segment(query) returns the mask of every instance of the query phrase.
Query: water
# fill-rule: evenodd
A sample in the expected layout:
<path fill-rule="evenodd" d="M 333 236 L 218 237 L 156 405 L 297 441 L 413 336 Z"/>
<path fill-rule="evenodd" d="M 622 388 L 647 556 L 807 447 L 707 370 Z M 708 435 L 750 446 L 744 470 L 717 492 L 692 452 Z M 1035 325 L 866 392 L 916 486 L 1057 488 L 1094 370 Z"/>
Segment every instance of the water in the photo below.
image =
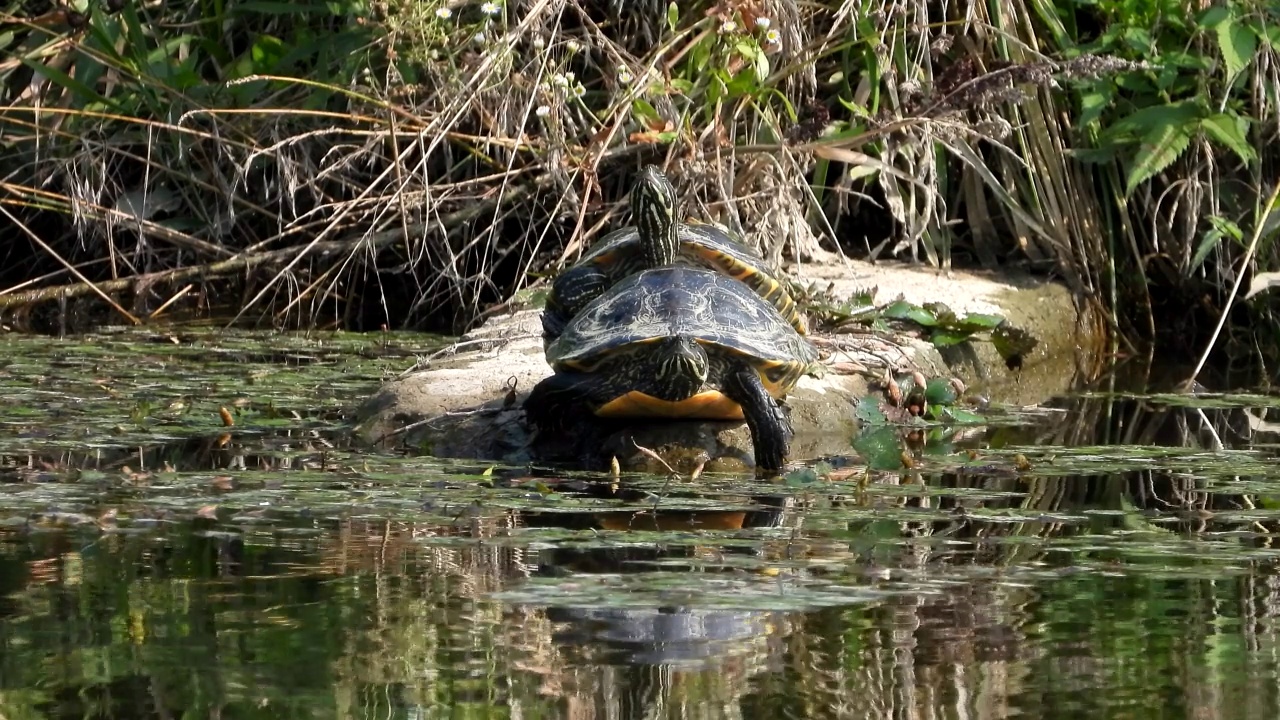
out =
<path fill-rule="evenodd" d="M 779 482 L 713 474 L 697 480 L 543 476 L 518 468 L 356 452 L 339 440 L 354 402 L 431 348 L 431 340 L 407 336 L 145 335 L 121 332 L 72 341 L 0 336 L 0 711 L 4 718 L 338 717 L 369 718 L 734 718 L 1275 717 L 1280 710 L 1280 599 L 1275 397 L 1262 394 L 1189 396 L 1083 392 L 1042 410 L 992 413 L 988 425 L 903 435 L 913 470 L 869 471 L 854 459 L 837 459 Z"/>

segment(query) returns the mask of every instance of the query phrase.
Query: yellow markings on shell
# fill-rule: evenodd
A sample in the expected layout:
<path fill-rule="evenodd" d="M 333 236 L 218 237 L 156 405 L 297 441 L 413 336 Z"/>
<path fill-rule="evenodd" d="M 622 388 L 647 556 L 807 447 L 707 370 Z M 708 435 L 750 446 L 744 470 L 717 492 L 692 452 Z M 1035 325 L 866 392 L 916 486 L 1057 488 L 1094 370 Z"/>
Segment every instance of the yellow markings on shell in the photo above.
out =
<path fill-rule="evenodd" d="M 771 276 L 735 259 L 726 259 L 725 255 L 712 247 L 695 245 L 697 252 L 704 260 L 720 269 L 721 273 L 753 288 L 760 297 L 774 305 L 788 322 L 802 335 L 807 335 L 808 331 L 807 320 L 799 311 L 794 301 L 779 282 Z"/>
<path fill-rule="evenodd" d="M 666 401 L 635 390 L 610 401 L 595 411 L 596 416 L 616 418 L 659 418 L 725 420 L 742 420 L 743 416 L 741 407 L 718 390 L 707 390 L 681 401 Z"/>

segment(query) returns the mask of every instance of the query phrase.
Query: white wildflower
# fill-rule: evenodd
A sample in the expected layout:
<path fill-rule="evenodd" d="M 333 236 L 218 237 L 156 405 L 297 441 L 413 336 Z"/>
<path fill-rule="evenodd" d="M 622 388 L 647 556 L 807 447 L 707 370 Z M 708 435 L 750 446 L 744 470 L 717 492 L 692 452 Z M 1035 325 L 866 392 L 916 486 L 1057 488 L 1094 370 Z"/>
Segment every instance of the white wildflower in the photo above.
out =
<path fill-rule="evenodd" d="M 551 113 L 551 108 L 547 105 L 540 105 L 535 110 L 535 114 L 541 118 L 546 117 Z"/>
<path fill-rule="evenodd" d="M 441 6 L 435 10 L 435 15 L 438 19 L 445 20 L 449 19 L 452 15 L 451 9 L 445 6 Z"/>
<path fill-rule="evenodd" d="M 581 48 L 581 44 L 575 40 L 571 39 L 566 42 L 566 47 L 569 53 L 577 53 Z"/>
<path fill-rule="evenodd" d="M 486 40 L 486 35 L 482 32 L 478 32 L 472 38 L 473 42 L 480 45 L 484 44 Z"/>
<path fill-rule="evenodd" d="M 624 85 L 628 85 L 632 83 L 634 79 L 633 74 L 628 69 L 624 68 L 618 71 L 617 78 L 620 83 Z"/>
<path fill-rule="evenodd" d="M 562 74 L 557 74 L 552 76 L 551 83 L 557 87 L 566 88 L 569 84 L 569 78 Z"/>
<path fill-rule="evenodd" d="M 546 40 L 542 36 L 538 36 L 534 38 L 532 45 L 535 49 L 540 51 L 546 48 Z"/>
<path fill-rule="evenodd" d="M 481 12 L 486 15 L 495 16 L 501 13 L 502 7 L 500 3 L 489 1 L 491 2 L 486 2 L 481 5 Z"/>
<path fill-rule="evenodd" d="M 725 34 L 733 33 L 737 29 L 737 25 L 735 21 L 731 20 L 725 20 L 720 27 L 720 33 Z"/>
<path fill-rule="evenodd" d="M 766 43 L 772 45 L 780 44 L 780 33 L 775 29 L 769 29 L 765 36 Z"/>
<path fill-rule="evenodd" d="M 580 98 L 584 96 L 586 92 L 585 87 L 580 83 L 575 85 L 573 89 L 573 93 L 576 98 Z"/>
<path fill-rule="evenodd" d="M 771 18 L 761 16 L 755 19 L 755 26 L 760 29 L 765 30 L 769 28 L 771 24 Z"/>

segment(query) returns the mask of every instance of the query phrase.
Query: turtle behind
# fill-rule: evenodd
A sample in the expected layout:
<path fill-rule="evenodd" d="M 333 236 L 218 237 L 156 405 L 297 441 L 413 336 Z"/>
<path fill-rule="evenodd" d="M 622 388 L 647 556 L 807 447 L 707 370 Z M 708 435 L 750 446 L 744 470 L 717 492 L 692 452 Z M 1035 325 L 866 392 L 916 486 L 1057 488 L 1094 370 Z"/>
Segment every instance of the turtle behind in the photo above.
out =
<path fill-rule="evenodd" d="M 801 334 L 807 334 L 806 320 L 788 291 L 782 277 L 770 268 L 762 258 L 726 229 L 708 223 L 680 223 L 676 221 L 677 201 L 675 189 L 663 173 L 653 166 L 645 166 L 631 192 L 633 225 L 605 234 L 577 264 L 561 273 L 552 284 L 542 316 L 545 342 L 549 345 L 587 304 L 620 280 L 641 270 L 668 263 L 654 262 L 655 250 L 659 243 L 674 245 L 674 262 L 704 267 L 741 281 L 777 310 Z"/>

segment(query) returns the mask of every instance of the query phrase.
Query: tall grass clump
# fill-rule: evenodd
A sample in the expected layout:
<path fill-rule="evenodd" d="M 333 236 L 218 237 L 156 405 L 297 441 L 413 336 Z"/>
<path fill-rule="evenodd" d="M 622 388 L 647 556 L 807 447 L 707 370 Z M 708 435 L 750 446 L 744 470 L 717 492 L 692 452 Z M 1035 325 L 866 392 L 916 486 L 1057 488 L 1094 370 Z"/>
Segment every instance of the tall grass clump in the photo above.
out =
<path fill-rule="evenodd" d="M 1275 135 L 1275 10 L 1252 0 L 1191 12 L 1168 0 L 947 3 L 794 3 L 771 0 L 671 3 L 568 2 L 563 0 L 137 4 L 116 0 L 52 18 L 22 15 L 12 0 L 0 71 L 7 97 L 0 111 L 0 220 L 17 243 L 0 267 L 0 312 L 81 296 L 137 321 L 181 307 L 281 324 L 404 325 L 456 330 L 503 306 L 513 292 L 573 261 L 603 228 L 625 221 L 624 189 L 641 163 L 664 165 L 687 200 L 687 214 L 715 219 L 742 233 L 773 260 L 803 261 L 832 254 L 909 257 L 938 266 L 1022 264 L 1067 279 L 1086 302 L 1110 310 L 1118 330 L 1154 335 L 1160 298 L 1185 302 L 1190 287 L 1214 288 L 1206 307 L 1225 307 L 1221 282 L 1237 271 L 1248 206 L 1268 175 L 1263 140 Z M 1268 244 L 1252 263 L 1273 263 Z"/>

